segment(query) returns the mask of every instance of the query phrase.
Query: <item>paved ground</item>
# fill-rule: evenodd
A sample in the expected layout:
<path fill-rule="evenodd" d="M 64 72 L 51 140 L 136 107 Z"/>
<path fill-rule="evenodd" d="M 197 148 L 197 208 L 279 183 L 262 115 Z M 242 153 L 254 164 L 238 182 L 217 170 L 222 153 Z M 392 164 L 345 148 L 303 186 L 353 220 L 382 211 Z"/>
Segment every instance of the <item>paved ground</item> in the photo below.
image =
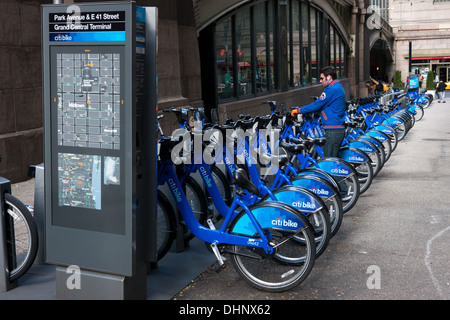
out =
<path fill-rule="evenodd" d="M 450 241 L 450 165 L 450 103 L 442 104 L 435 102 L 425 111 L 424 119 L 419 121 L 400 144 L 368 190 L 359 200 L 356 206 L 344 216 L 343 224 L 337 235 L 332 239 L 327 250 L 317 261 L 312 272 L 305 282 L 293 290 L 277 294 L 270 294 L 250 288 L 237 274 L 231 265 L 218 274 L 211 268 L 206 271 L 197 279 L 176 296 L 177 300 L 202 300 L 210 299 L 231 300 L 254 299 L 294 300 L 399 299 L 450 299 L 450 270 L 448 266 L 450 255 L 448 248 Z M 379 275 L 379 283 L 375 278 Z"/>
<path fill-rule="evenodd" d="M 293 290 L 278 294 L 270 294 L 253 289 L 241 280 L 231 265 L 217 275 L 215 265 L 204 272 L 173 297 L 177 300 L 246 300 L 250 299 L 291 300 L 404 299 L 450 299 L 450 271 L 448 267 L 450 235 L 450 166 L 450 103 L 440 104 L 435 102 L 425 111 L 425 115 L 401 142 L 370 188 L 360 199 L 355 207 L 345 215 L 341 229 L 331 241 L 327 251 L 317 260 L 313 270 L 305 282 Z M 33 205 L 34 195 L 34 179 L 13 185 L 13 194 L 27 204 Z M 182 265 L 188 269 L 190 257 L 184 255 Z M 161 274 L 167 273 L 161 263 Z M 170 275 L 176 278 L 178 270 Z"/>

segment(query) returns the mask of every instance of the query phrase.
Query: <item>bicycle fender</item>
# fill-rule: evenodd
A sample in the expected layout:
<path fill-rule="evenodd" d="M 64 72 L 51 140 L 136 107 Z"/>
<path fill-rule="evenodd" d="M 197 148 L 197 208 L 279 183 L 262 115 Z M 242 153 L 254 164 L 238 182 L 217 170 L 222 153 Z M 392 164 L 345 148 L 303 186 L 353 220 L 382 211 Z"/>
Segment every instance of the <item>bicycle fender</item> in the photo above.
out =
<path fill-rule="evenodd" d="M 380 131 L 386 134 L 392 134 L 394 133 L 394 129 L 386 125 L 378 125 L 374 127 L 376 128 L 375 129 Z"/>
<path fill-rule="evenodd" d="M 351 147 L 357 148 L 357 149 L 361 150 L 366 153 L 372 153 L 376 151 L 376 149 L 372 147 L 368 144 L 363 141 L 355 140 L 347 144 Z"/>
<path fill-rule="evenodd" d="M 272 192 L 276 199 L 281 202 L 285 203 L 292 206 L 298 210 L 312 213 L 320 210 L 325 207 L 323 200 L 318 196 L 308 189 L 303 187 L 291 185 L 287 185 L 274 190 Z"/>
<path fill-rule="evenodd" d="M 261 201 L 249 207 L 251 214 L 262 229 L 273 228 L 291 232 L 295 232 L 306 226 L 298 211 L 284 203 L 276 201 Z M 248 214 L 244 214 L 235 224 L 230 232 L 243 235 L 252 236 L 258 233 L 256 228 Z"/>
<path fill-rule="evenodd" d="M 387 140 L 387 138 L 384 134 L 374 131 L 367 131 L 365 134 L 368 136 L 374 137 L 375 138 L 379 140 L 379 141 L 383 141 Z"/>
<path fill-rule="evenodd" d="M 391 117 L 387 119 L 382 122 L 384 124 L 390 125 L 396 127 L 402 124 L 404 122 L 400 120 L 397 118 Z"/>
<path fill-rule="evenodd" d="M 333 187 L 330 183 L 320 177 L 311 175 L 307 175 L 303 176 L 298 176 L 291 180 L 292 185 L 306 188 L 311 191 L 315 194 L 323 198 L 328 198 L 332 196 L 337 193 L 337 189 Z"/>
<path fill-rule="evenodd" d="M 351 163 L 366 163 L 369 159 L 368 155 L 364 152 L 356 148 L 352 147 L 345 147 L 340 149 L 338 154 L 339 158 Z"/>
<path fill-rule="evenodd" d="M 357 137 L 357 140 L 367 140 L 373 144 L 378 148 L 383 148 L 384 150 L 384 147 L 380 141 L 376 138 L 371 136 L 363 135 Z"/>
<path fill-rule="evenodd" d="M 318 166 L 322 169 L 333 175 L 338 176 L 350 176 L 356 174 L 356 172 L 352 165 L 347 162 L 346 161 L 339 158 L 330 157 L 328 158 L 322 158 L 317 161 Z"/>
<path fill-rule="evenodd" d="M 319 168 L 313 167 L 308 167 L 298 172 L 297 176 L 296 176 L 290 181 L 293 182 L 295 178 L 304 176 L 308 176 L 312 175 L 313 176 L 321 179 L 325 179 L 327 182 L 331 183 L 336 190 L 339 190 L 338 184 L 334 177 L 324 170 Z"/>

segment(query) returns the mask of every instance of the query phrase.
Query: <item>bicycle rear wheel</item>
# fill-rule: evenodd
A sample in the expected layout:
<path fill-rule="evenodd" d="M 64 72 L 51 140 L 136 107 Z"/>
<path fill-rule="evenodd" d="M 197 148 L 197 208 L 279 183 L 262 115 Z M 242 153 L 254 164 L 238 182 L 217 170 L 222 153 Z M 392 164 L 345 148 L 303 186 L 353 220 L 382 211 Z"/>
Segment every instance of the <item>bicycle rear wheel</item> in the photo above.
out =
<path fill-rule="evenodd" d="M 267 208 L 276 206 L 280 213 L 286 211 L 288 215 L 294 215 L 304 223 L 304 227 L 300 228 L 294 233 L 272 228 L 263 229 L 268 237 L 270 237 L 273 244 L 275 253 L 272 255 L 267 255 L 263 251 L 256 248 L 233 245 L 229 246 L 230 259 L 235 269 L 242 278 L 253 286 L 261 290 L 271 292 L 281 292 L 295 287 L 306 279 L 313 267 L 315 260 L 315 242 L 311 226 L 305 217 L 295 211 L 296 210 L 282 203 L 275 203 L 261 202 L 251 207 L 252 213 L 255 209 L 264 210 L 271 210 Z M 233 222 L 230 227 L 231 233 L 235 224 L 242 218 L 246 216 L 242 211 Z M 305 239 L 305 245 L 300 245 L 294 239 L 295 236 Z M 253 236 L 258 239 L 258 234 Z"/>
<path fill-rule="evenodd" d="M 10 281 L 15 281 L 25 274 L 30 268 L 35 260 L 38 248 L 38 233 L 36 224 L 33 217 L 26 206 L 17 198 L 8 193 L 4 194 L 6 214 L 5 219 L 5 226 L 7 238 L 8 266 Z"/>

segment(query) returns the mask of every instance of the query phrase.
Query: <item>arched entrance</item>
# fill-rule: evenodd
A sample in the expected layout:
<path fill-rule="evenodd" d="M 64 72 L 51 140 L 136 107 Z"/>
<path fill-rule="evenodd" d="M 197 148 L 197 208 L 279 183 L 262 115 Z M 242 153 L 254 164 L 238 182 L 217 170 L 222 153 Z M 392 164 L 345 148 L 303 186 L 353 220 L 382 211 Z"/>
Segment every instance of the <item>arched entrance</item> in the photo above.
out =
<path fill-rule="evenodd" d="M 389 79 L 389 68 L 393 61 L 392 53 L 390 47 L 389 42 L 381 38 L 376 40 L 370 50 L 370 76 L 374 79 L 378 81 L 379 80 L 389 83 L 391 79 Z"/>

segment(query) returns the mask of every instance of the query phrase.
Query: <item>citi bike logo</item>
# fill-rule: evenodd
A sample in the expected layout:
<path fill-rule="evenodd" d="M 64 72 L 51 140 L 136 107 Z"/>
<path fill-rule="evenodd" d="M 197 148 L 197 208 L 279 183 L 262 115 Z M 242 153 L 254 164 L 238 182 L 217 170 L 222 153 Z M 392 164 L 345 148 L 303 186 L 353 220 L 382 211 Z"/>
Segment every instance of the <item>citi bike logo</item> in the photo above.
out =
<path fill-rule="evenodd" d="M 338 168 L 333 168 L 332 170 L 331 168 L 331 173 L 336 174 L 342 174 L 347 175 L 349 172 L 347 170 Z"/>
<path fill-rule="evenodd" d="M 208 175 L 208 171 L 203 166 L 199 169 L 201 173 L 201 175 L 202 175 L 207 186 L 208 187 L 212 187 L 212 183 L 211 179 Z"/>
<path fill-rule="evenodd" d="M 350 156 L 349 159 L 351 161 L 362 161 L 360 162 L 364 161 L 364 159 L 358 156 Z"/>
<path fill-rule="evenodd" d="M 307 202 L 303 202 L 299 200 L 292 203 L 293 208 L 294 207 L 299 208 L 311 209 L 315 209 L 316 207 L 314 203 Z"/>
<path fill-rule="evenodd" d="M 298 224 L 299 223 L 289 220 L 283 220 L 282 218 L 279 218 L 272 220 L 272 225 L 275 226 L 289 227 L 293 228 L 297 228 Z"/>
<path fill-rule="evenodd" d="M 72 41 L 72 36 L 71 36 L 67 34 L 59 34 L 54 37 L 55 42 L 56 41 Z"/>
<path fill-rule="evenodd" d="M 328 196 L 329 195 L 329 191 L 324 189 L 316 188 L 312 188 L 311 191 L 313 191 L 315 194 L 320 195 Z"/>
<path fill-rule="evenodd" d="M 176 183 L 173 179 L 169 179 L 168 182 L 170 189 L 171 189 L 176 201 L 178 202 L 182 202 L 181 193 Z"/>

